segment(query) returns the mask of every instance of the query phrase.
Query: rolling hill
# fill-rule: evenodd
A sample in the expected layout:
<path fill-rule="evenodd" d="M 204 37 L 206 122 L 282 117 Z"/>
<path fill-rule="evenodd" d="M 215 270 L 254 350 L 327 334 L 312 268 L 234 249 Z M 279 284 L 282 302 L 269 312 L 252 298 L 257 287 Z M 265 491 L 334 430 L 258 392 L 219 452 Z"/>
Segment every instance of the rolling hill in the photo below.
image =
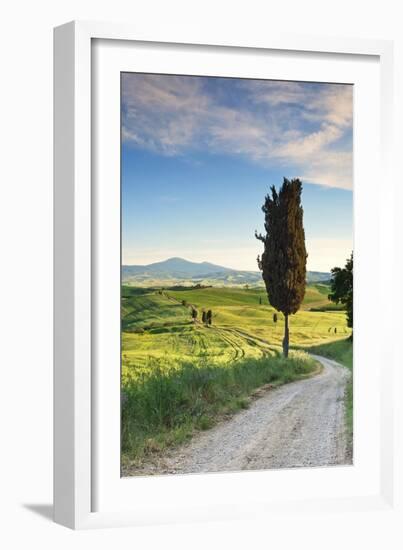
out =
<path fill-rule="evenodd" d="M 122 282 L 127 285 L 144 286 L 144 287 L 164 285 L 186 284 L 191 285 L 195 284 L 229 286 L 247 285 L 255 286 L 259 286 L 263 285 L 261 273 L 257 271 L 245 271 L 233 269 L 206 262 L 196 263 L 177 257 L 167 259 L 167 260 L 146 265 L 122 265 Z M 330 280 L 330 273 L 307 271 L 307 282 L 321 282 Z"/>

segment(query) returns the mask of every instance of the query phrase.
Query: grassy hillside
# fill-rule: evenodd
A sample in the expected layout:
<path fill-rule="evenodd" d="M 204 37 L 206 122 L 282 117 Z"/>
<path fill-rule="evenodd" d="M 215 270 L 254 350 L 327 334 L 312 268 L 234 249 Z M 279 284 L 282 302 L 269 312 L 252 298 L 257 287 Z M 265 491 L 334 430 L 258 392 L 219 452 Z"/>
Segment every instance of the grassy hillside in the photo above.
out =
<path fill-rule="evenodd" d="M 122 294 L 122 355 L 124 367 L 136 368 L 143 365 L 150 358 L 164 358 L 171 363 L 177 360 L 191 360 L 196 357 L 207 355 L 211 361 L 221 363 L 239 359 L 246 356 L 256 358 L 271 354 L 281 346 L 283 335 L 283 316 L 278 313 L 278 323 L 273 322 L 274 309 L 269 305 L 266 294 L 255 289 L 210 288 L 190 290 L 175 290 L 165 291 L 124 287 Z M 327 299 L 320 285 L 308 286 L 306 299 L 300 312 L 291 317 L 291 345 L 296 346 L 308 346 L 346 337 L 349 333 L 345 320 L 345 313 L 340 311 L 309 311 L 310 306 L 327 303 Z M 193 323 L 190 313 L 192 306 L 197 308 L 200 320 L 203 309 L 213 311 L 213 327 L 206 327 L 200 323 Z M 262 305 L 258 304 L 261 297 Z"/>
<path fill-rule="evenodd" d="M 227 329 L 239 329 L 265 340 L 272 346 L 280 346 L 283 335 L 283 315 L 278 313 L 278 323 L 273 323 L 273 317 L 274 309 L 269 305 L 266 293 L 257 289 L 221 288 L 206 288 L 184 291 L 164 291 L 165 295 L 175 303 L 184 300 L 193 305 L 200 311 L 204 309 L 213 309 L 213 325 Z M 341 311 L 311 311 L 312 308 L 326 308 L 331 305 L 327 298 L 329 289 L 326 285 L 314 284 L 307 287 L 305 299 L 300 311 L 290 318 L 291 342 L 295 345 L 309 345 L 345 337 L 349 332 L 346 326 L 345 313 Z M 262 305 L 258 302 L 262 299 Z"/>
<path fill-rule="evenodd" d="M 147 330 L 152 330 L 153 327 L 161 326 L 165 323 L 177 326 L 189 321 L 188 310 L 178 303 L 173 303 L 164 296 L 155 291 L 130 287 L 123 287 L 121 307 L 122 323 L 122 328 L 123 332 L 130 332 L 140 327 Z"/>
<path fill-rule="evenodd" d="M 251 390 L 267 382 L 284 383 L 312 370 L 315 366 L 308 356 L 296 351 L 286 363 L 280 356 L 283 334 L 283 316 L 278 314 L 278 323 L 273 322 L 274 309 L 268 304 L 267 295 L 258 289 L 234 288 L 205 288 L 164 290 L 122 287 L 122 385 L 124 398 L 123 413 L 123 447 L 125 460 L 135 460 L 165 446 L 179 442 L 190 435 L 194 429 L 207 427 L 213 423 L 217 415 L 240 407 Z M 350 333 L 346 326 L 345 313 L 341 311 L 311 311 L 313 307 L 326 309 L 328 289 L 326 285 L 318 283 L 308 286 L 302 310 L 290 318 L 291 346 L 305 348 L 346 338 Z M 203 310 L 211 309 L 213 313 L 212 326 L 207 326 L 200 322 Z M 192 308 L 198 309 L 198 319 L 195 323 L 191 317 Z"/>

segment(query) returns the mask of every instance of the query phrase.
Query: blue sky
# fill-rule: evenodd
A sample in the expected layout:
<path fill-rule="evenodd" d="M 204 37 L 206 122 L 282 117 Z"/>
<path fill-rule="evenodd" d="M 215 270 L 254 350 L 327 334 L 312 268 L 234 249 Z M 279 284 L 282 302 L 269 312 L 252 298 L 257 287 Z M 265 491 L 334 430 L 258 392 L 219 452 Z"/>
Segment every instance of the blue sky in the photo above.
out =
<path fill-rule="evenodd" d="M 207 261 L 239 269 L 256 270 L 256 257 L 261 251 L 262 244 L 254 238 L 254 230 L 263 230 L 261 206 L 271 185 L 280 186 L 284 177 L 301 177 L 303 185 L 304 222 L 308 253 L 308 269 L 326 271 L 335 265 L 343 265 L 352 248 L 352 87 L 347 85 L 338 85 L 179 76 L 131 74 L 122 75 L 122 255 L 124 264 L 147 264 L 176 255 L 194 261 Z"/>

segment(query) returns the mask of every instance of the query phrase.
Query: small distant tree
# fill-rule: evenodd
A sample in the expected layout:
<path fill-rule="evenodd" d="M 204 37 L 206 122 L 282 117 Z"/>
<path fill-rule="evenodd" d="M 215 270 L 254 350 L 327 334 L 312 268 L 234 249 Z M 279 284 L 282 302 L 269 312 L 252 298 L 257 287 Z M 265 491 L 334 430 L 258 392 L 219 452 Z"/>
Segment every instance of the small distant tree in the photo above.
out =
<path fill-rule="evenodd" d="M 198 316 L 198 312 L 196 308 L 193 307 L 191 311 L 191 315 L 194 322 L 196 322 Z"/>
<path fill-rule="evenodd" d="M 256 238 L 262 241 L 264 245 L 264 252 L 257 260 L 266 288 L 270 304 L 277 310 L 284 314 L 285 322 L 283 345 L 284 356 L 288 358 L 289 342 L 289 315 L 297 313 L 304 298 L 306 282 L 306 263 L 307 257 L 303 224 L 303 209 L 301 204 L 302 184 L 299 179 L 289 180 L 285 178 L 278 193 L 273 185 L 270 193 L 266 197 L 262 209 L 265 216 L 265 235 L 255 233 Z"/>
<path fill-rule="evenodd" d="M 259 297 L 259 305 L 262 305 L 262 299 L 263 298 Z"/>
<path fill-rule="evenodd" d="M 278 319 L 278 317 L 277 313 L 273 313 L 273 322 L 276 323 L 277 323 Z"/>
<path fill-rule="evenodd" d="M 207 311 L 206 318 L 207 324 L 210 325 L 212 324 L 212 311 L 211 309 Z"/>
<path fill-rule="evenodd" d="M 207 320 L 207 315 L 205 310 L 203 310 L 202 313 L 202 321 L 205 325 Z"/>
<path fill-rule="evenodd" d="M 347 322 L 348 327 L 353 328 L 353 251 L 347 260 L 344 268 L 334 267 L 331 271 L 332 275 L 331 282 L 331 292 L 328 297 L 333 302 L 337 304 L 341 303 L 346 306 Z"/>
<path fill-rule="evenodd" d="M 185 308 L 187 305 L 187 301 L 183 299 L 182 302 L 182 304 Z"/>

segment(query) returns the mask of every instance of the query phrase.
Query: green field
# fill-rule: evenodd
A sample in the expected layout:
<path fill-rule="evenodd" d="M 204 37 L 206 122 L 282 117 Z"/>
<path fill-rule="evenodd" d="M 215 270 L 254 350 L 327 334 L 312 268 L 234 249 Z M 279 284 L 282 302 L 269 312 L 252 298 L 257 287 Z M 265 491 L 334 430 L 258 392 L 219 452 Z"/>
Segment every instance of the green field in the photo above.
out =
<path fill-rule="evenodd" d="M 273 322 L 274 309 L 268 304 L 267 295 L 259 289 L 209 288 L 190 290 L 163 290 L 123 287 L 122 298 L 122 353 L 123 375 L 127 376 L 146 365 L 150 358 L 165 359 L 174 365 L 176 361 L 191 360 L 207 356 L 212 363 L 225 363 L 247 357 L 260 358 L 280 348 L 283 336 L 283 315 L 278 313 L 278 323 Z M 345 312 L 336 310 L 322 311 L 311 311 L 311 309 L 332 307 L 327 298 L 328 286 L 321 284 L 307 286 L 306 296 L 301 310 L 290 319 L 291 346 L 298 347 L 315 345 L 346 337 L 351 333 L 346 324 Z M 199 322 L 202 310 L 212 309 L 213 314 L 212 326 L 207 327 L 200 322 L 194 323 L 190 316 L 191 306 L 197 307 Z M 258 304 L 261 297 L 262 305 Z"/>
<path fill-rule="evenodd" d="M 123 457 L 132 460 L 181 441 L 191 435 L 194 429 L 203 429 L 213 424 L 218 414 L 242 408 L 252 389 L 268 382 L 284 383 L 312 371 L 316 367 L 308 355 L 292 350 L 289 361 L 284 361 L 280 355 L 284 323 L 280 313 L 276 324 L 273 320 L 274 309 L 269 305 L 266 293 L 262 289 L 221 287 L 170 289 L 143 288 L 122 286 L 122 388 L 124 397 L 122 431 Z M 290 348 L 308 348 L 347 338 L 351 334 L 346 324 L 345 312 L 336 309 L 327 299 L 329 288 L 326 284 L 315 283 L 307 286 L 305 299 L 300 311 L 290 319 Z M 201 322 L 202 311 L 212 309 L 212 324 L 207 326 Z M 191 316 L 192 307 L 198 310 L 198 320 L 194 322 Z"/>

